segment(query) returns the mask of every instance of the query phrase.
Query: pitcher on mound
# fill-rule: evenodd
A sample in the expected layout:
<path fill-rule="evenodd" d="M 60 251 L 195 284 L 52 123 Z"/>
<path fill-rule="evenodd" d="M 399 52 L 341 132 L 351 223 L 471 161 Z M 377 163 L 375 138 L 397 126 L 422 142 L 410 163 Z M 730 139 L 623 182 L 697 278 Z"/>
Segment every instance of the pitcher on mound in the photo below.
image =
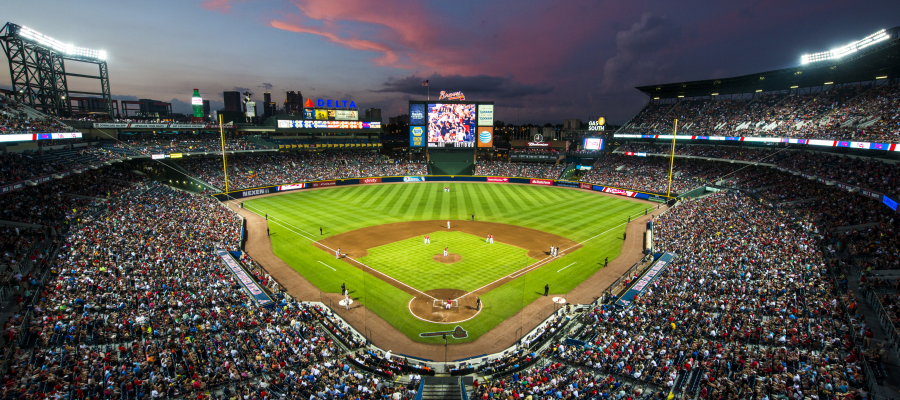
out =
<path fill-rule="evenodd" d="M 443 256 L 446 257 L 448 256 L 448 249 L 446 246 L 443 251 Z"/>

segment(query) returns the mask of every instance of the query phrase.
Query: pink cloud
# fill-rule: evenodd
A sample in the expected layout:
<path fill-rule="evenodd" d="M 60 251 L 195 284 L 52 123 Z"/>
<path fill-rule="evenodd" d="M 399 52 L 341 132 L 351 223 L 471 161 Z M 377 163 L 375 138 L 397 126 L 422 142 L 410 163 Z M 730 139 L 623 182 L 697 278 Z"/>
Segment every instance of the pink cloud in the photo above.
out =
<path fill-rule="evenodd" d="M 361 0 L 350 0 L 339 2 L 327 0 L 292 0 L 299 13 L 282 12 L 280 18 L 269 22 L 270 26 L 292 32 L 314 34 L 346 48 L 381 53 L 372 61 L 375 65 L 409 69 L 419 69 L 444 74 L 477 74 L 512 75 L 523 78 L 530 76 L 538 77 L 552 71 L 586 41 L 595 39 L 595 34 L 602 29 L 595 16 L 584 12 L 585 3 L 546 4 L 538 8 L 524 9 L 509 8 L 507 4 L 487 5 L 473 13 L 472 17 L 456 21 L 425 7 L 427 3 L 390 0 L 376 2 Z M 477 18 L 483 18 L 479 27 Z M 608 7 L 607 12 L 616 11 Z"/>
<path fill-rule="evenodd" d="M 226 13 L 230 11 L 231 5 L 232 0 L 203 0 L 203 2 L 199 5 L 203 8 L 208 10 L 222 13 Z"/>

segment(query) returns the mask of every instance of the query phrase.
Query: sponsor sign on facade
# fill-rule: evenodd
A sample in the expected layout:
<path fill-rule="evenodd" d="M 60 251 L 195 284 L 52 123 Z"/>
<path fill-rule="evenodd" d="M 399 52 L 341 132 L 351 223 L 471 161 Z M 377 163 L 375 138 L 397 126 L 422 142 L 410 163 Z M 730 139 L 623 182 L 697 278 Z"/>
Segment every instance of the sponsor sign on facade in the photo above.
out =
<path fill-rule="evenodd" d="M 477 147 L 493 147 L 493 143 L 494 127 L 477 127 Z"/>
<path fill-rule="evenodd" d="M 503 177 L 488 177 L 487 176 L 486 181 L 489 182 L 507 183 L 509 182 L 509 178 Z"/>
<path fill-rule="evenodd" d="M 531 179 L 529 184 L 542 185 L 546 186 L 550 186 L 554 185 L 552 180 L 538 179 Z"/>
<path fill-rule="evenodd" d="M 250 190 L 242 191 L 242 197 L 250 197 L 258 195 L 268 194 L 269 192 L 269 188 L 262 188 L 258 189 L 254 189 Z"/>
<path fill-rule="evenodd" d="M 494 104 L 480 104 L 477 106 L 478 116 L 478 126 L 488 126 L 492 127 L 494 120 Z"/>
<path fill-rule="evenodd" d="M 309 183 L 309 186 L 315 188 L 319 187 L 336 186 L 336 181 L 324 181 L 320 182 L 315 182 Z"/>
<path fill-rule="evenodd" d="M 380 183 L 382 182 L 382 178 L 378 177 L 379 178 L 361 178 L 360 180 L 360 184 L 369 184 Z"/>
<path fill-rule="evenodd" d="M 551 143 L 547 142 L 528 142 L 527 145 L 529 147 L 549 147 Z"/>
<path fill-rule="evenodd" d="M 580 188 L 583 189 L 588 189 L 588 190 L 592 189 L 592 185 L 588 183 L 580 183 Z"/>
<path fill-rule="evenodd" d="M 406 182 L 423 182 L 425 181 L 425 177 L 403 177 L 403 181 Z"/>
<path fill-rule="evenodd" d="M 426 142 L 425 127 L 421 126 L 410 126 L 410 147 L 424 147 Z"/>
<path fill-rule="evenodd" d="M 335 119 L 338 120 L 354 121 L 358 120 L 358 111 L 354 110 L 335 110 Z"/>

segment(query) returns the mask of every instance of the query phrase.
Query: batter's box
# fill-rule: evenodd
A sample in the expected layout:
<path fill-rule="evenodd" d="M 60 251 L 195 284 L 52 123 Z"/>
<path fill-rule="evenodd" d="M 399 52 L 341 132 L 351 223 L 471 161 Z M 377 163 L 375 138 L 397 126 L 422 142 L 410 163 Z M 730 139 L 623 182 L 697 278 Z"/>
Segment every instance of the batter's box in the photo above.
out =
<path fill-rule="evenodd" d="M 436 308 L 447 309 L 447 300 L 433 300 L 433 308 Z M 451 300 L 450 303 L 450 308 L 458 308 L 459 306 L 458 301 L 456 300 Z"/>

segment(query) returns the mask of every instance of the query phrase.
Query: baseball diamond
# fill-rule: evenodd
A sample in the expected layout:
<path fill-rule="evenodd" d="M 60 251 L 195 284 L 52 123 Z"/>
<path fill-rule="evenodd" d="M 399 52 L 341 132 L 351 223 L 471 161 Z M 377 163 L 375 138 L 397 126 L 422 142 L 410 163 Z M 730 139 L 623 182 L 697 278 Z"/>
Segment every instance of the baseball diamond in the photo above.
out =
<path fill-rule="evenodd" d="M 350 310 L 335 309 L 353 323 L 353 313 L 371 312 L 413 341 L 437 343 L 442 340 L 419 333 L 446 330 L 446 323 L 459 323 L 469 334 L 453 343 L 473 342 L 538 299 L 539 306 L 553 308 L 549 300 L 544 304 L 543 288 L 548 284 L 555 295 L 567 293 L 601 269 L 605 257 L 612 259 L 618 256 L 629 217 L 641 216 L 653 206 L 629 199 L 576 189 L 507 184 L 469 183 L 406 183 L 343 187 L 300 191 L 244 201 L 244 210 L 269 218 L 271 251 L 317 290 L 322 301 L 337 300 L 343 283 L 355 301 Z M 457 300 L 458 308 L 433 307 L 434 300 Z M 343 258 L 336 260 L 333 253 L 340 247 Z M 559 248 L 556 258 L 549 253 L 551 246 Z M 477 310 L 475 297 L 480 297 L 482 306 Z M 425 244 L 424 235 L 430 236 L 431 244 Z M 443 257 L 444 247 L 449 249 L 448 257 Z M 485 238 L 494 237 L 493 245 Z"/>

